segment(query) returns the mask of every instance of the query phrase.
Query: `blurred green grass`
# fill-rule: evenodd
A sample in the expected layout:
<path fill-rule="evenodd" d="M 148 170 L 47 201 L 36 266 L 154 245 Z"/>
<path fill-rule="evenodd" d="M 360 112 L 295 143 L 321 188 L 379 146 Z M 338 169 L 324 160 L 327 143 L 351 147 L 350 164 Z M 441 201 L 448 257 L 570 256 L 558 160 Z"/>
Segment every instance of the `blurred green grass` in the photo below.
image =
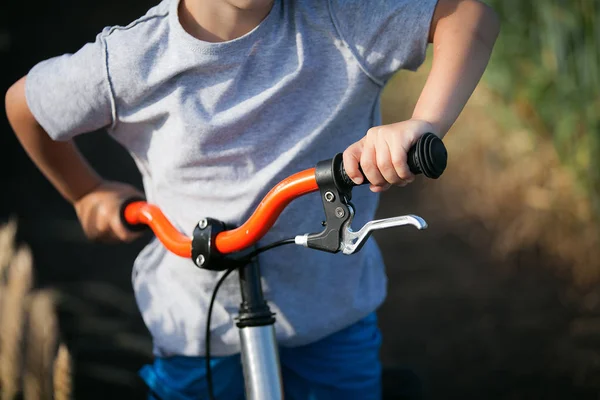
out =
<path fill-rule="evenodd" d="M 518 0 L 485 0 L 499 13 L 502 23 L 502 30 L 484 79 L 489 88 L 493 90 L 503 102 L 511 107 L 520 119 L 531 127 L 528 132 L 551 139 L 563 163 L 574 175 L 579 188 L 586 193 L 592 203 L 596 219 L 600 216 L 600 53 L 600 24 L 595 22 L 600 19 L 600 3 L 596 0 L 548 0 L 537 2 L 526 2 Z"/>
<path fill-rule="evenodd" d="M 510 24 L 515 23 L 524 31 L 528 23 L 520 21 L 505 23 L 490 64 L 482 80 L 444 141 L 449 151 L 448 167 L 440 181 L 430 183 L 422 199 L 423 204 L 431 204 L 431 197 L 436 199 L 431 213 L 441 213 L 446 221 L 452 221 L 454 230 L 465 230 L 465 236 L 477 242 L 480 237 L 489 236 L 491 241 L 490 251 L 499 259 L 507 261 L 525 251 L 538 251 L 560 262 L 559 269 L 581 285 L 592 285 L 600 281 L 600 197 L 599 184 L 600 162 L 597 158 L 598 119 L 584 99 L 598 103 L 595 97 L 596 87 L 581 86 L 578 102 L 566 103 L 557 100 L 558 93 L 575 96 L 568 83 L 578 81 L 571 71 L 552 76 L 548 66 L 536 62 L 544 51 L 518 42 L 523 33 L 515 32 Z M 401 72 L 394 77 L 382 95 L 382 115 L 385 124 L 409 118 L 431 67 L 431 48 L 427 61 L 417 73 Z M 538 79 L 546 79 L 546 96 L 542 92 Z M 507 4 L 501 4 L 498 11 L 504 14 Z M 472 229 L 474 224 L 483 228 L 482 232 Z M 549 267 L 552 263 L 545 261 L 538 264 Z"/>

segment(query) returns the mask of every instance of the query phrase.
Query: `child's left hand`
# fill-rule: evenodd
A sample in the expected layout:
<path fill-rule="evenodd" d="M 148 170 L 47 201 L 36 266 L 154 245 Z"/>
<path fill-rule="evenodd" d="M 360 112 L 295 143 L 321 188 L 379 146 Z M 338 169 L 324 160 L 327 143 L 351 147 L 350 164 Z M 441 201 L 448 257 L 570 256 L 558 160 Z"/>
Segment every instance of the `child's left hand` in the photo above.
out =
<path fill-rule="evenodd" d="M 405 121 L 371 128 L 361 140 L 349 146 L 343 153 L 343 160 L 345 169 L 349 177 L 357 184 L 362 183 L 364 178 L 359 170 L 359 163 L 365 176 L 371 184 L 370 189 L 374 192 L 386 191 L 391 185 L 404 186 L 413 181 L 415 176 L 409 169 L 407 162 L 407 154 L 409 150 L 421 136 L 428 132 L 438 134 L 432 124 L 422 120 L 412 119 Z"/>

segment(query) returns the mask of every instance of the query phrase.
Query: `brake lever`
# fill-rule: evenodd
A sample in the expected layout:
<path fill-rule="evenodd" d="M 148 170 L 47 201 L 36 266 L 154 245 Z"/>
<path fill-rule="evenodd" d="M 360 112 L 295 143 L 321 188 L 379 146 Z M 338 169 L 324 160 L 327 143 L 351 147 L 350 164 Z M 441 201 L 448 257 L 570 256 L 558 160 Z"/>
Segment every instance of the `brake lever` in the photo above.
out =
<path fill-rule="evenodd" d="M 352 254 L 360 250 L 373 231 L 405 225 L 412 225 L 419 229 L 427 229 L 427 223 L 421 217 L 414 215 L 406 215 L 367 222 L 358 232 L 353 231 L 350 226 L 354 216 L 354 209 L 350 200 L 353 183 L 343 177 L 342 153 L 335 155 L 333 159 L 323 161 L 318 163 L 315 170 L 315 176 L 320 192 L 326 218 L 323 232 L 295 236 L 295 244 L 314 249 L 334 253 L 341 251 L 345 254 Z"/>
<path fill-rule="evenodd" d="M 343 254 L 350 255 L 360 251 L 363 246 L 374 231 L 407 225 L 411 225 L 420 230 L 428 228 L 428 224 L 424 219 L 416 215 L 411 214 L 370 221 L 365 224 L 362 228 L 354 232 L 350 226 L 354 215 L 354 211 L 352 205 L 347 205 L 350 212 L 347 221 L 342 225 L 339 237 L 339 246 L 335 252 L 342 251 Z M 296 236 L 295 243 L 302 246 L 316 248 L 308 243 L 309 234 Z"/>
<path fill-rule="evenodd" d="M 343 254 L 349 255 L 359 251 L 373 232 L 379 230 L 395 227 L 407 225 L 415 226 L 418 230 L 426 229 L 428 226 L 424 219 L 416 215 L 411 214 L 371 221 L 367 222 L 362 228 L 355 232 L 350 227 L 354 213 L 352 207 L 350 207 L 350 217 L 342 228 L 340 244 L 340 249 Z"/>

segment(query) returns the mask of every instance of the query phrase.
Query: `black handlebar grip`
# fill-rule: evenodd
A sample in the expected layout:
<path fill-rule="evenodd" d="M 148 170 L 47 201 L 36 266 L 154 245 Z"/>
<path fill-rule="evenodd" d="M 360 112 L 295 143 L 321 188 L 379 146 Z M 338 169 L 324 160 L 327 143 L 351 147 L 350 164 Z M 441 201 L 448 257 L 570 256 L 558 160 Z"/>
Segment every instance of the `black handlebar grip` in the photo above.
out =
<path fill-rule="evenodd" d="M 441 139 L 432 133 L 425 133 L 409 151 L 407 155 L 409 168 L 415 174 L 423 173 L 427 178 L 436 179 L 440 177 L 444 171 L 447 165 L 447 151 Z"/>
<path fill-rule="evenodd" d="M 129 198 L 122 203 L 120 207 L 120 211 L 119 213 L 122 224 L 129 230 L 133 232 L 142 232 L 150 230 L 149 226 L 144 224 L 131 224 L 125 220 L 125 210 L 128 205 L 135 202 L 142 201 L 146 201 L 146 199 L 138 196 L 134 196 Z"/>
<path fill-rule="evenodd" d="M 447 150 L 441 139 L 431 132 L 423 135 L 409 151 L 407 155 L 407 161 L 409 168 L 413 174 L 424 174 L 427 178 L 436 179 L 440 177 L 444 171 L 447 165 Z M 352 187 L 356 185 L 347 174 L 342 162 L 340 176 L 345 186 Z M 369 184 L 365 177 L 363 184 Z M 364 175 L 359 165 L 360 172 Z"/>

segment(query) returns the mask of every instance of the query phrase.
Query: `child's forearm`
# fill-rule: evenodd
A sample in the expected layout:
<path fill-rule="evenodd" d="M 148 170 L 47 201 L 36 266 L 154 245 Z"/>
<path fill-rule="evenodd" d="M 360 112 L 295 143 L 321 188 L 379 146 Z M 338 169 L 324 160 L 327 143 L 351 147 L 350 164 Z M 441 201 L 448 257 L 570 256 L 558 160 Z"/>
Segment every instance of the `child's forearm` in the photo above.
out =
<path fill-rule="evenodd" d="M 426 121 L 432 124 L 440 137 L 444 136 L 456 120 L 479 81 L 488 63 L 494 43 L 499 32 L 499 22 L 493 10 L 484 4 L 474 0 L 454 1 L 446 1 L 440 0 L 434 16 L 435 25 L 432 26 L 433 58 L 432 68 L 415 108 L 412 118 Z"/>
<path fill-rule="evenodd" d="M 35 119 L 26 103 L 25 94 L 25 78 L 22 78 L 7 91 L 5 102 L 7 117 L 18 139 L 32 160 L 65 199 L 73 203 L 91 191 L 103 181 L 83 158 L 72 142 L 59 142 L 53 141 Z"/>

